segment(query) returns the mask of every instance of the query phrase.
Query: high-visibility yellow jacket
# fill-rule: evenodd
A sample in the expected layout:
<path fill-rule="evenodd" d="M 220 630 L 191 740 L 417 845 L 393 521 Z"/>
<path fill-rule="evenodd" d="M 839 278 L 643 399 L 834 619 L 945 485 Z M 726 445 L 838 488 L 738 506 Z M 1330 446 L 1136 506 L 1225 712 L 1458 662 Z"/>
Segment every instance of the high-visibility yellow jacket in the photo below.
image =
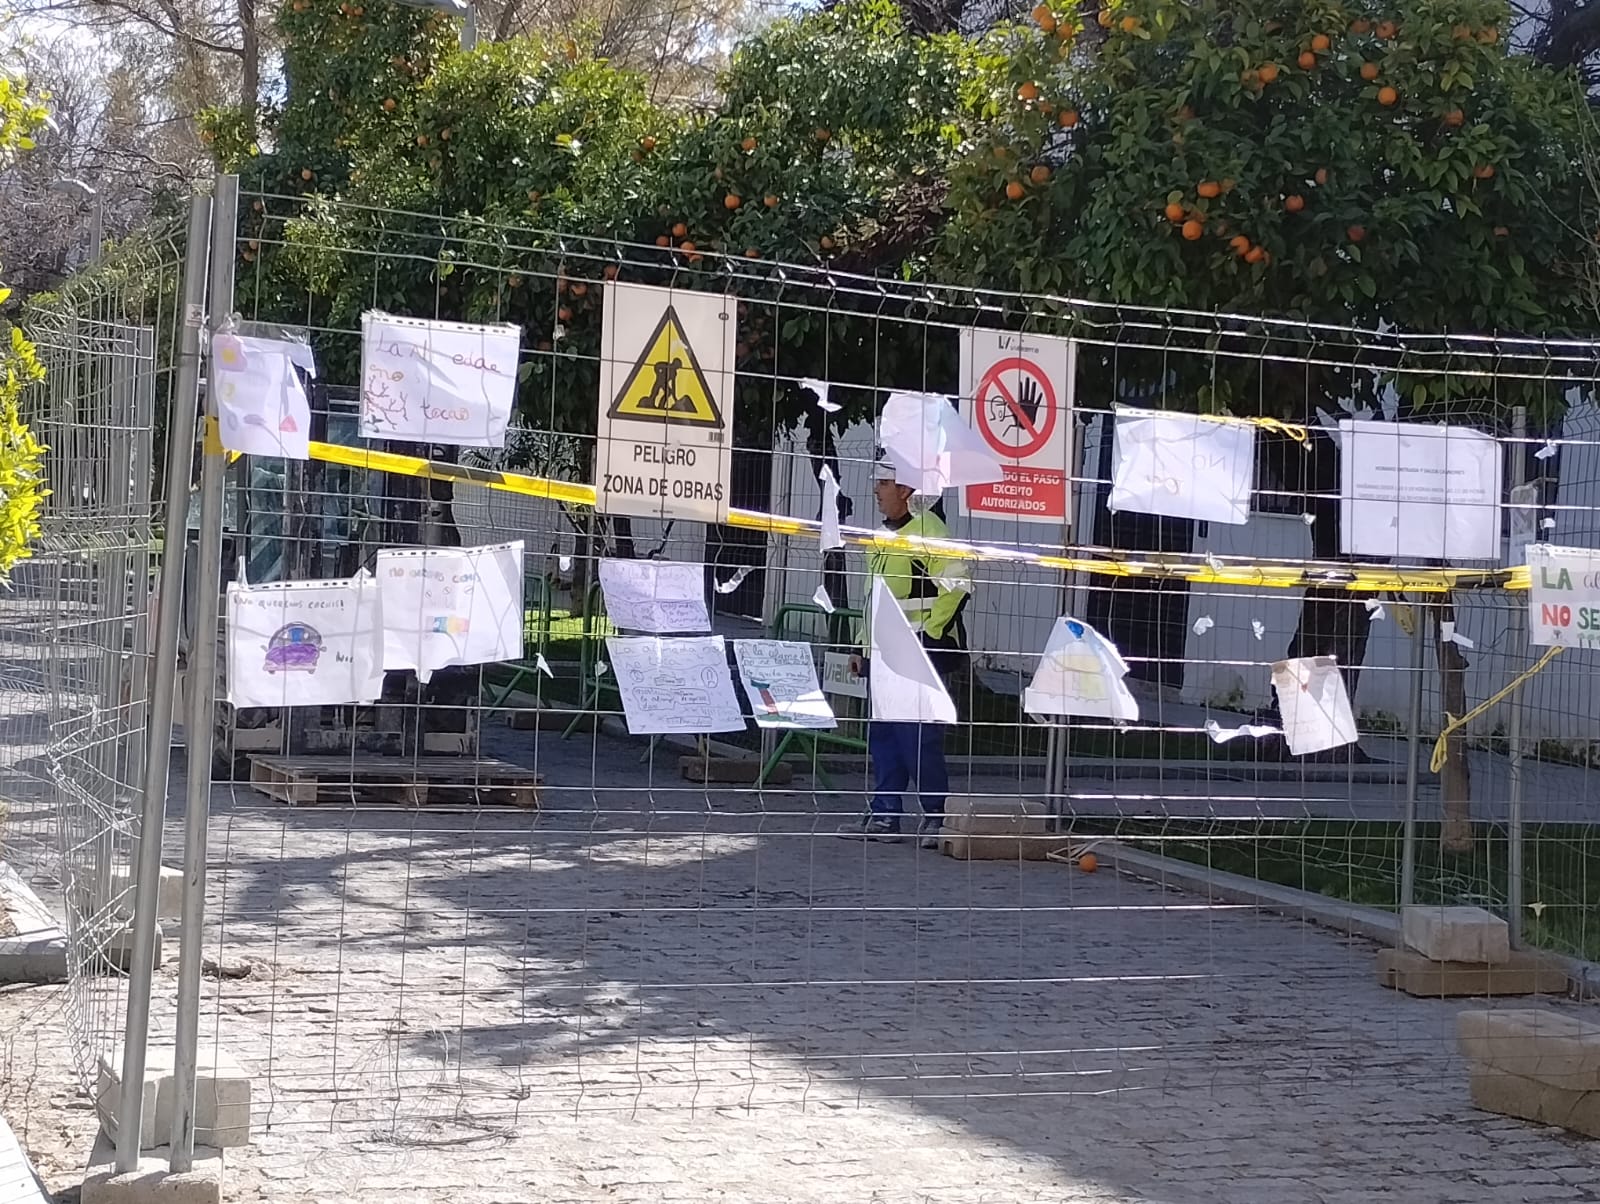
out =
<path fill-rule="evenodd" d="M 971 576 L 964 561 L 942 557 L 933 553 L 874 547 L 868 553 L 869 578 L 863 603 L 860 642 L 865 654 L 870 655 L 870 628 L 873 579 L 882 578 L 914 630 L 920 633 L 923 644 L 933 652 L 934 665 L 943 672 L 953 667 L 954 654 L 966 650 L 967 640 L 962 614 L 971 592 Z M 886 520 L 885 526 L 897 534 L 935 539 L 948 538 L 948 529 L 943 520 L 931 512 L 912 513 L 898 521 Z"/>

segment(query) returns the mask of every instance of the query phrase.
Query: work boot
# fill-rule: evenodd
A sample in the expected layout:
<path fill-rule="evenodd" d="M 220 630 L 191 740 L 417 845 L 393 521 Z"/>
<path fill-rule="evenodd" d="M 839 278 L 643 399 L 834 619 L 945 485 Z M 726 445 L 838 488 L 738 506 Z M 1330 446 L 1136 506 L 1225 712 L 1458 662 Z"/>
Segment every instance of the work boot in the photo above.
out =
<path fill-rule="evenodd" d="M 897 842 L 902 839 L 899 816 L 870 812 L 861 819 L 841 826 L 836 835 L 846 839 L 856 839 L 885 842 Z"/>
<path fill-rule="evenodd" d="M 942 831 L 942 816 L 924 816 L 919 827 L 919 838 L 918 842 L 921 849 L 935 851 L 939 850 Z"/>

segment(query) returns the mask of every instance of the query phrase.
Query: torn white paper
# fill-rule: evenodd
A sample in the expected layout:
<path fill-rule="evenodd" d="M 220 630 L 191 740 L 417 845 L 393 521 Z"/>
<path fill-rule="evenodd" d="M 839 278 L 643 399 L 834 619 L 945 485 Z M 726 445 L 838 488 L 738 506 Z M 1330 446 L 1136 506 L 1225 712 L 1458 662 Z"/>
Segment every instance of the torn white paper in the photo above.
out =
<path fill-rule="evenodd" d="M 819 473 L 822 491 L 819 531 L 819 548 L 823 553 L 845 546 L 840 530 L 839 507 L 840 488 L 830 465 L 824 464 Z"/>
<path fill-rule="evenodd" d="M 1315 523 L 1315 515 L 1310 512 L 1304 512 L 1301 516 L 1303 523 L 1309 527 Z"/>
<path fill-rule="evenodd" d="M 1268 725 L 1246 724 L 1231 728 L 1224 728 L 1215 720 L 1208 720 L 1205 725 L 1205 731 L 1212 741 L 1219 744 L 1225 743 L 1240 737 L 1258 738 L 1278 734 L 1281 730 Z"/>
<path fill-rule="evenodd" d="M 603 676 L 609 671 L 609 667 L 605 661 L 596 661 L 594 670 L 597 678 Z"/>
<path fill-rule="evenodd" d="M 1364 600 L 1365 608 L 1372 621 L 1380 621 L 1384 619 L 1386 612 L 1381 602 L 1375 598 L 1368 598 Z"/>
<path fill-rule="evenodd" d="M 1056 621 L 1031 682 L 1024 692 L 1023 709 L 1035 718 L 1072 715 L 1130 721 L 1138 719 L 1138 706 L 1124 680 L 1129 668 L 1114 644 L 1085 622 L 1064 615 Z"/>
<path fill-rule="evenodd" d="M 1556 526 L 1556 520 L 1552 517 L 1546 517 L 1540 520 L 1540 529 L 1545 530 L 1553 530 Z"/>
<path fill-rule="evenodd" d="M 945 489 L 972 484 L 984 484 L 1004 480 L 1004 471 L 995 452 L 971 429 L 943 394 L 898 392 L 889 396 L 880 418 L 879 435 L 885 455 L 894 466 L 897 483 L 912 486 L 917 493 L 931 497 L 938 497 Z"/>
<path fill-rule="evenodd" d="M 870 602 L 870 669 L 868 675 L 872 719 L 893 721 L 949 724 L 957 722 L 955 707 L 918 636 L 911 627 L 883 578 L 875 577 Z"/>
<path fill-rule="evenodd" d="M 544 655 L 540 653 L 536 655 L 536 666 L 537 670 L 553 680 L 555 676 Z"/>
<path fill-rule="evenodd" d="M 746 724 L 731 680 L 722 636 L 676 638 L 611 636 L 606 641 L 630 734 L 704 733 L 743 730 Z"/>
<path fill-rule="evenodd" d="M 818 682 L 811 645 L 799 642 L 768 640 L 734 640 L 735 657 L 741 680 L 755 720 L 759 727 L 781 728 L 832 729 L 838 724 Z"/>
<path fill-rule="evenodd" d="M 470 548 L 382 549 L 375 555 L 383 634 L 383 668 L 414 669 L 424 683 L 439 668 L 523 659 L 523 542 L 518 541 Z"/>
<path fill-rule="evenodd" d="M 830 383 L 814 378 L 801 378 L 799 383 L 802 387 L 811 391 L 816 395 L 816 405 L 818 409 L 830 413 L 839 411 L 842 406 L 829 400 L 830 388 Z"/>
<path fill-rule="evenodd" d="M 737 569 L 728 580 L 716 582 L 715 591 L 720 595 L 730 594 L 738 588 L 758 566 L 748 565 Z"/>
<path fill-rule="evenodd" d="M 1494 437 L 1469 427 L 1346 420 L 1342 423 L 1340 552 L 1348 554 L 1413 559 L 1498 560 L 1501 549 L 1500 503 L 1502 476 L 1502 447 Z"/>
<path fill-rule="evenodd" d="M 825 613 L 830 614 L 834 613 L 835 608 L 824 585 L 819 585 L 813 594 L 812 601 Z"/>
<path fill-rule="evenodd" d="M 1354 743 L 1357 739 L 1356 725 L 1343 679 L 1334 658 L 1329 655 L 1276 661 L 1272 669 L 1272 682 L 1277 694 L 1285 739 L 1290 752 L 1295 755 L 1310 754 Z"/>
<path fill-rule="evenodd" d="M 519 325 L 479 325 L 416 319 L 370 311 L 362 315 L 362 385 L 360 432 L 363 438 L 492 447 L 503 447 L 514 400 L 520 346 Z"/>
<path fill-rule="evenodd" d="M 1120 408 L 1115 416 L 1113 481 L 1108 504 L 1110 509 L 1239 525 L 1247 522 L 1254 473 L 1255 427 L 1244 423 L 1209 420 L 1193 414 L 1177 414 Z"/>
<path fill-rule="evenodd" d="M 1193 630 L 1196 635 L 1203 635 L 1215 626 L 1214 620 L 1209 616 L 1201 616 L 1194 621 Z"/>
<path fill-rule="evenodd" d="M 1260 620 L 1251 619 L 1251 628 L 1255 639 L 1259 641 L 1263 639 L 1265 630 L 1264 624 Z"/>
<path fill-rule="evenodd" d="M 1454 622 L 1449 620 L 1442 620 L 1440 624 L 1441 633 L 1440 637 L 1442 642 L 1453 643 L 1464 649 L 1471 650 L 1475 648 L 1474 641 L 1458 633 Z"/>
<path fill-rule="evenodd" d="M 382 691 L 381 634 L 377 583 L 363 571 L 349 580 L 280 583 L 255 587 L 235 582 L 227 588 L 227 698 L 235 707 L 274 707 L 369 703 L 377 700 Z"/>
<path fill-rule="evenodd" d="M 1214 574 L 1221 575 L 1225 568 L 1224 562 L 1213 553 L 1207 552 L 1204 558 L 1207 565 Z"/>
<path fill-rule="evenodd" d="M 313 378 L 317 375 L 311 349 L 306 343 L 225 333 L 213 336 L 210 383 L 221 443 L 225 449 L 246 454 L 308 460 L 311 418 L 307 397 L 295 367 L 302 367 Z"/>
<path fill-rule="evenodd" d="M 1556 444 L 1552 441 L 1547 441 L 1539 450 L 1534 453 L 1534 458 L 1541 461 L 1547 460 L 1554 457 L 1557 452 Z"/>
<path fill-rule="evenodd" d="M 710 631 L 711 626 L 705 595 L 703 565 L 678 562 L 605 558 L 600 561 L 599 576 L 608 616 L 614 625 L 624 630 L 661 634 Z"/>

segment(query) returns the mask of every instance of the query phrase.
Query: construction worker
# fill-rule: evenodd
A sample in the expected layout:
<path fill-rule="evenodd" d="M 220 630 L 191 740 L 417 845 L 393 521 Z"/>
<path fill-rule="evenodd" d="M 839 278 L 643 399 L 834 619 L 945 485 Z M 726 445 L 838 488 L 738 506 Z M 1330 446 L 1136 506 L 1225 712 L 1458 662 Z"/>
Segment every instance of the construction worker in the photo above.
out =
<path fill-rule="evenodd" d="M 970 595 L 970 579 L 963 563 L 925 552 L 875 548 L 869 552 L 865 613 L 860 634 L 861 654 L 852 657 L 851 669 L 864 677 L 871 673 L 871 601 L 874 579 L 882 578 L 914 631 L 918 633 L 936 671 L 945 678 L 958 667 L 968 645 L 962 615 Z M 895 842 L 901 838 L 902 794 L 914 779 L 922 812 L 919 835 L 923 848 L 937 848 L 948 787 L 942 724 L 871 719 L 868 726 L 868 746 L 875 784 L 869 811 L 861 820 L 840 828 L 840 836 Z M 936 501 L 929 508 L 914 503 L 914 488 L 896 482 L 894 466 L 881 456 L 875 468 L 874 495 L 886 529 L 902 535 L 947 539 L 948 531 Z"/>

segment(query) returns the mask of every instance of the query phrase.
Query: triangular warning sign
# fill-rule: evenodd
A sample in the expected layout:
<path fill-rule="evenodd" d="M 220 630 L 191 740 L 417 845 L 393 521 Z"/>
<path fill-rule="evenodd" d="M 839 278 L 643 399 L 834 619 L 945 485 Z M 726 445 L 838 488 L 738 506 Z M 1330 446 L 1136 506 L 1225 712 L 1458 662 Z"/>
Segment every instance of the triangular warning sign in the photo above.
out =
<path fill-rule="evenodd" d="M 609 410 L 607 417 L 702 426 L 722 426 L 722 415 L 674 308 L 669 304 Z"/>

